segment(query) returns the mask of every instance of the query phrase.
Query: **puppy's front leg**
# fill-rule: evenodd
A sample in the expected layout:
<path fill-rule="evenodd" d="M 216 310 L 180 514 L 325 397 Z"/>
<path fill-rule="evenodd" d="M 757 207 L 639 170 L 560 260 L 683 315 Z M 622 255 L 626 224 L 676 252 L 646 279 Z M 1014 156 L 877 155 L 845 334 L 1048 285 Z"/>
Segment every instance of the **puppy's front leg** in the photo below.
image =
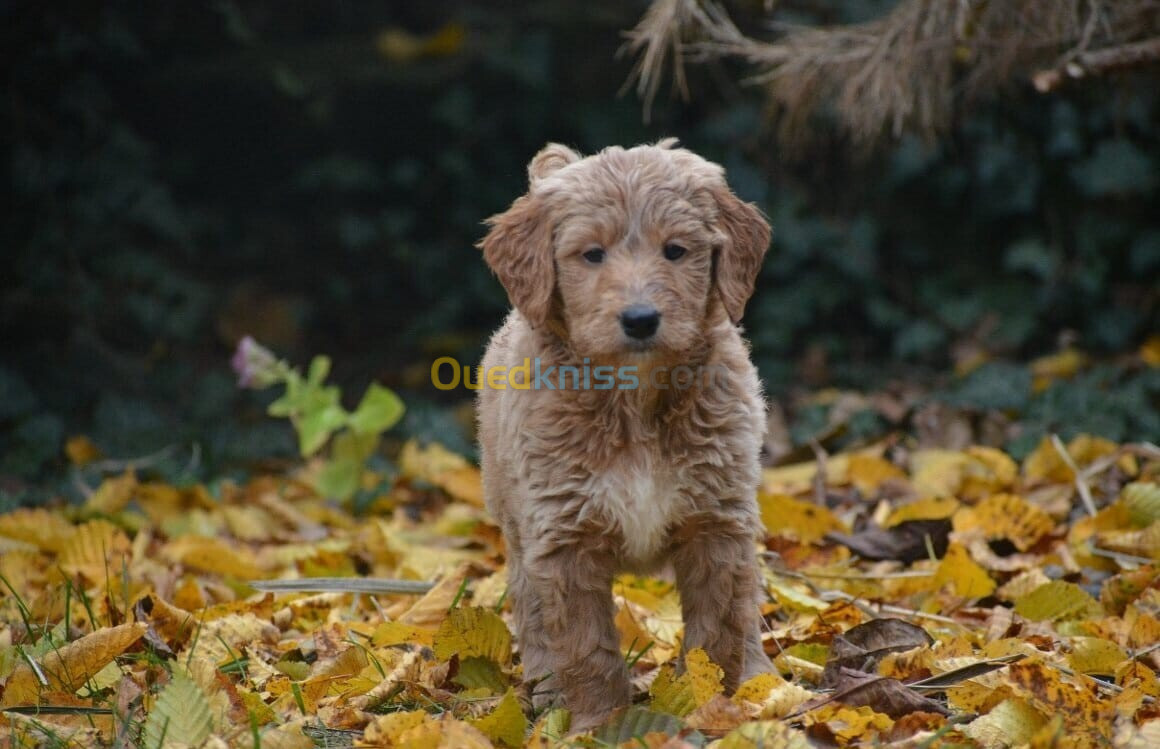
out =
<path fill-rule="evenodd" d="M 612 709 L 629 703 L 630 689 L 626 665 L 619 649 L 619 637 L 614 624 L 614 606 L 611 594 L 613 571 L 611 561 L 574 543 L 556 547 L 539 556 L 527 559 L 524 571 L 526 578 L 525 594 L 531 594 L 539 605 L 539 619 L 544 631 L 523 639 L 523 646 L 534 642 L 538 652 L 525 654 L 525 678 L 540 678 L 548 673 L 528 673 L 527 666 L 546 670 L 554 677 L 546 681 L 559 689 L 572 716 L 572 730 L 580 730 L 599 724 Z"/>
<path fill-rule="evenodd" d="M 697 531 L 679 546 L 673 559 L 681 600 L 685 630 L 684 649 L 703 648 L 711 660 L 724 669 L 724 687 L 731 692 L 744 678 L 773 669 L 761 649 L 758 604 L 759 589 L 752 531 L 741 522 L 699 522 Z"/>

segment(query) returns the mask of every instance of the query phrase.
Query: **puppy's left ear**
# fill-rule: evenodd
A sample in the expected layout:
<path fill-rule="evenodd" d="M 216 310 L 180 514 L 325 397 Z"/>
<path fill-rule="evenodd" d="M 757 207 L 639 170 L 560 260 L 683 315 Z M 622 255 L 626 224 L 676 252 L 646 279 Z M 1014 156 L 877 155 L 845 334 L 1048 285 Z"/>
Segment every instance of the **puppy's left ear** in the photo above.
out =
<path fill-rule="evenodd" d="M 734 324 L 740 323 L 746 304 L 753 292 L 762 261 L 771 239 L 771 227 L 759 210 L 752 204 L 739 200 L 725 185 L 713 191 L 718 207 L 718 227 L 725 236 L 725 241 L 719 251 L 716 260 L 716 284 L 727 313 Z"/>
<path fill-rule="evenodd" d="M 487 219 L 490 231 L 477 245 L 483 252 L 485 260 L 497 276 L 507 292 L 512 305 L 535 327 L 544 326 L 548 321 L 555 284 L 555 273 L 552 249 L 552 227 L 541 198 L 530 193 L 515 201 L 507 211 Z"/>

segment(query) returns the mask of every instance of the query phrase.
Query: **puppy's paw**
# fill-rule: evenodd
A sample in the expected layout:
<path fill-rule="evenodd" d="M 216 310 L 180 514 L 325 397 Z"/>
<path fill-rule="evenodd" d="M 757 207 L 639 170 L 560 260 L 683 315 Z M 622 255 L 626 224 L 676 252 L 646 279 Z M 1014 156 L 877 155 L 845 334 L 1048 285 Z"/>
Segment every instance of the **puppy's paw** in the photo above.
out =
<path fill-rule="evenodd" d="M 558 682 L 553 676 L 547 676 L 530 685 L 531 702 L 537 716 L 550 709 L 563 706 L 563 698 L 559 688 Z"/>

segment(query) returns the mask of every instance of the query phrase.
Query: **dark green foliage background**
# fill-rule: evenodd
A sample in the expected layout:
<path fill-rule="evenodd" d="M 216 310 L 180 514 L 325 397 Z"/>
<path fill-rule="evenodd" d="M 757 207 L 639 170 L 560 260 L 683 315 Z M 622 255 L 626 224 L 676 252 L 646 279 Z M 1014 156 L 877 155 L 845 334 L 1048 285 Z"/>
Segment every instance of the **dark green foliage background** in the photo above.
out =
<path fill-rule="evenodd" d="M 822 117 L 815 142 L 788 152 L 770 137 L 759 89 L 737 84 L 744 69 L 691 68 L 692 103 L 661 100 L 647 126 L 635 96 L 617 96 L 632 63 L 615 52 L 645 3 L 597 2 L 295 3 L 161 2 L 149 3 L 15 3 L 2 12 L 8 63 L 2 114 L 9 155 L 10 199 L 4 202 L 4 270 L 0 284 L 0 491 L 12 502 L 38 493 L 59 470 L 62 439 L 86 432 L 111 456 L 143 455 L 173 445 L 156 469 L 191 479 L 293 448 L 287 429 L 262 417 L 261 402 L 235 392 L 226 364 L 230 348 L 219 322 L 226 299 L 241 287 L 275 292 L 291 300 L 297 335 L 291 358 L 328 352 L 353 393 L 374 376 L 401 390 L 411 409 L 404 431 L 471 451 L 442 394 L 399 373 L 446 353 L 473 362 L 508 303 L 472 246 L 482 233 L 481 221 L 522 193 L 526 160 L 549 139 L 587 150 L 672 136 L 726 166 L 737 193 L 763 206 L 775 227 L 775 244 L 745 322 L 762 372 L 775 396 L 793 386 L 802 352 L 825 353 L 827 382 L 872 388 L 887 375 L 946 370 L 951 345 L 971 338 L 1012 361 L 1051 351 L 1063 331 L 1096 355 L 1129 351 L 1157 329 L 1160 229 L 1156 76 L 1123 75 L 1041 97 L 1022 82 L 962 115 L 958 128 L 935 144 L 905 137 L 866 160 L 853 160 Z M 936 391 L 945 400 L 1018 414 L 1033 427 L 1027 432 L 1095 430 L 1116 440 L 1160 435 L 1155 370 L 1098 369 L 1033 398 L 1026 370 L 999 362 Z M 467 28 L 466 44 L 453 55 L 394 62 L 375 51 L 376 34 L 390 27 L 426 35 L 451 21 Z M 891 2 L 802 2 L 787 4 L 788 19 L 811 23 L 855 22 L 882 12 Z"/>

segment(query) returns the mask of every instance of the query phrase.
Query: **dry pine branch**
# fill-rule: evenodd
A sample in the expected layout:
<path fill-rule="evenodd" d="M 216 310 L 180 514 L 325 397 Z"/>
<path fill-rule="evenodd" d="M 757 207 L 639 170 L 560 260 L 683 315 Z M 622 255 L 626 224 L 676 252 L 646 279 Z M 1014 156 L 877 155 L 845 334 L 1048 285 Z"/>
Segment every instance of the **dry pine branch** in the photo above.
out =
<path fill-rule="evenodd" d="M 1058 87 L 1064 80 L 1157 62 L 1160 57 L 1160 0 L 1012 0 L 1000 3 L 987 0 L 902 0 L 884 17 L 860 24 L 823 28 L 789 28 L 776 41 L 761 41 L 744 36 L 714 0 L 655 0 L 637 26 L 627 34 L 626 50 L 638 58 L 632 76 L 648 113 L 671 57 L 675 90 L 685 94 L 687 86 L 682 66 L 687 62 L 729 58 L 741 59 L 757 68 L 753 81 L 764 86 L 778 120 L 781 137 L 790 142 L 804 140 L 818 111 L 832 107 L 841 128 L 857 145 L 867 146 L 887 135 L 895 137 L 910 130 L 929 137 L 947 128 L 957 108 L 1014 80 L 1032 78 L 1041 92 Z"/>

